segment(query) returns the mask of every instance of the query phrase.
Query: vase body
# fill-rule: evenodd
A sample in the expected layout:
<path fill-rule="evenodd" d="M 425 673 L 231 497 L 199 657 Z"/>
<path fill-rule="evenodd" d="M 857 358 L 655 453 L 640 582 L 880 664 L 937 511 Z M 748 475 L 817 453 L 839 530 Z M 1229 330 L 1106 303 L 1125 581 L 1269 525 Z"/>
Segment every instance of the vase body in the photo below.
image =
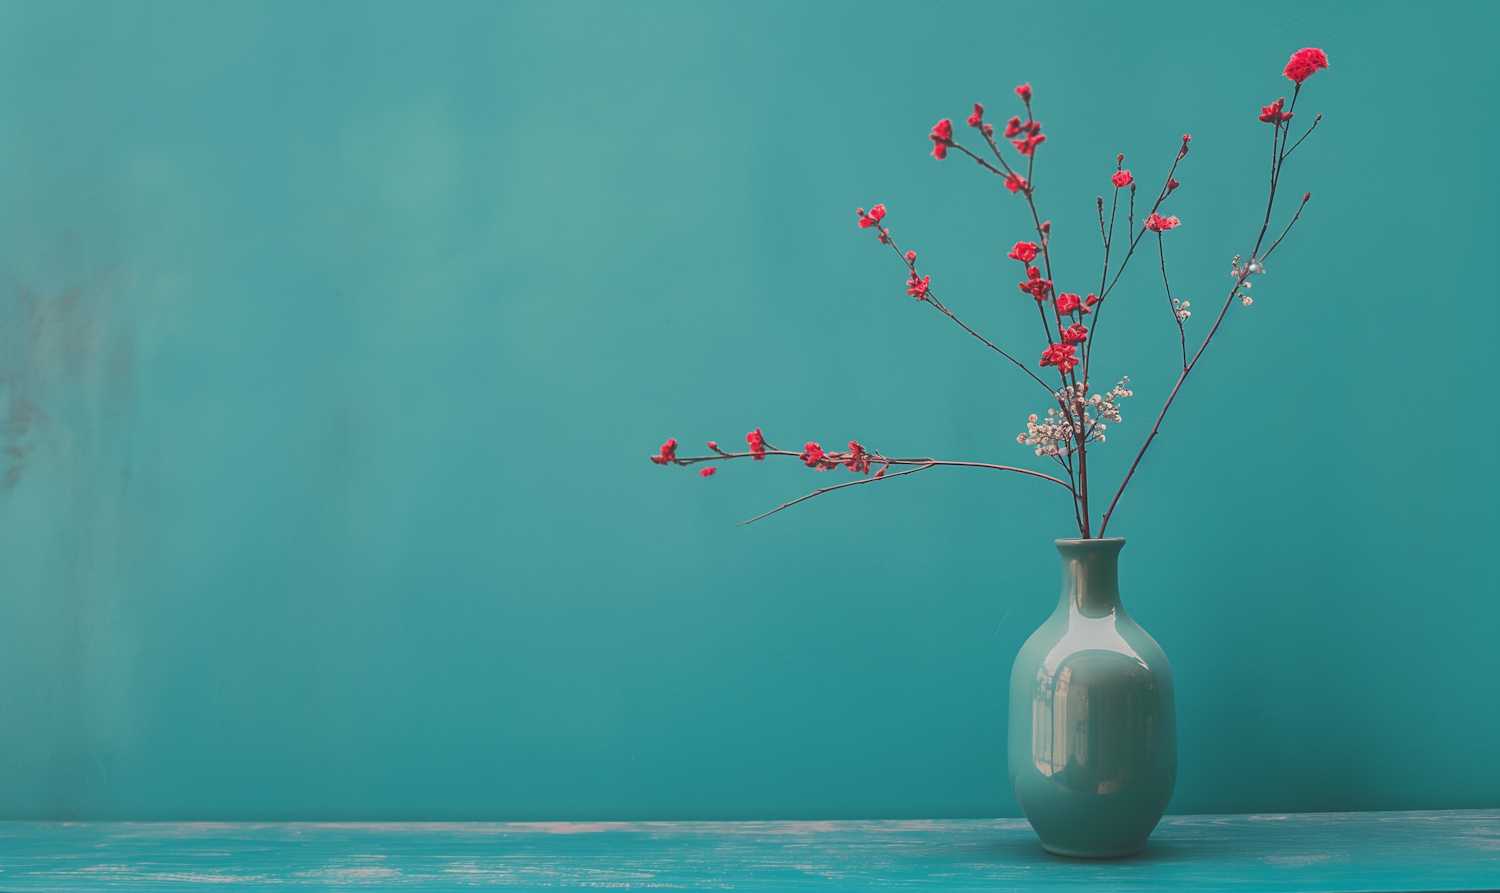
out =
<path fill-rule="evenodd" d="M 1055 612 L 1026 642 L 1015 661 L 1011 677 L 1008 749 L 1009 776 L 1018 801 L 1046 850 L 1059 855 L 1096 858 L 1120 857 L 1140 852 L 1170 802 L 1176 776 L 1176 742 L 1172 676 L 1166 656 L 1151 636 L 1132 620 L 1121 604 L 1117 578 L 1117 561 L 1124 539 L 1057 539 L 1062 561 L 1062 594 Z"/>

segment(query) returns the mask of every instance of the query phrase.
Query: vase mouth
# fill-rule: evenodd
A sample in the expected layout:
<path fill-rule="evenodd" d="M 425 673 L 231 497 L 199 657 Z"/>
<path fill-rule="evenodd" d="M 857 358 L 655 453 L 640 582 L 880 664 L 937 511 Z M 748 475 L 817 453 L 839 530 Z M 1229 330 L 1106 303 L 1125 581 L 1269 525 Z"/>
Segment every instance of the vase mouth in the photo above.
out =
<path fill-rule="evenodd" d="M 1095 538 L 1060 538 L 1055 540 L 1055 545 L 1060 547 L 1064 546 L 1097 545 L 1123 545 L 1126 539 L 1122 537 L 1097 537 Z"/>
<path fill-rule="evenodd" d="M 1104 538 L 1059 538 L 1054 541 L 1055 547 L 1060 551 L 1075 552 L 1081 550 L 1118 552 L 1125 544 L 1126 540 L 1122 537 L 1106 537 Z"/>

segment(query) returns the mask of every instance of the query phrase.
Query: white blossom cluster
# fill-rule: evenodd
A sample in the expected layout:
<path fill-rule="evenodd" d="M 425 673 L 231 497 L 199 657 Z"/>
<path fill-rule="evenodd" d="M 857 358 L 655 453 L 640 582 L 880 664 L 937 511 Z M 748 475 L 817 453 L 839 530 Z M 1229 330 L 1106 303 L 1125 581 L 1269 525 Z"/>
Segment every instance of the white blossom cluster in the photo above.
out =
<path fill-rule="evenodd" d="M 1240 266 L 1241 255 L 1236 255 L 1231 263 L 1231 276 L 1241 280 L 1241 286 L 1247 290 L 1251 288 L 1253 284 L 1247 280 L 1251 275 L 1264 274 L 1266 271 L 1258 259 L 1252 259 L 1247 265 Z M 1236 290 L 1236 294 L 1240 299 L 1243 306 L 1249 306 L 1253 303 L 1249 294 Z"/>
<path fill-rule="evenodd" d="M 1191 315 L 1190 308 L 1190 302 L 1184 301 L 1180 301 L 1174 298 L 1172 301 L 1174 312 L 1179 322 L 1187 320 Z"/>
<path fill-rule="evenodd" d="M 1127 375 L 1111 390 L 1102 395 L 1097 393 L 1086 397 L 1087 382 L 1066 386 L 1055 393 L 1059 403 L 1070 407 L 1070 413 L 1065 413 L 1060 409 L 1048 409 L 1045 420 L 1033 413 L 1028 417 L 1027 430 L 1017 436 L 1017 443 L 1035 447 L 1036 456 L 1050 456 L 1058 459 L 1075 451 L 1077 443 L 1102 442 L 1106 440 L 1104 419 L 1115 423 L 1122 421 L 1118 401 L 1134 395 L 1126 386 L 1130 380 Z"/>
<path fill-rule="evenodd" d="M 1253 258 L 1245 265 L 1240 265 L 1241 255 L 1236 255 L 1231 264 L 1231 277 L 1245 279 L 1252 275 L 1264 274 L 1266 271 L 1259 259 Z"/>

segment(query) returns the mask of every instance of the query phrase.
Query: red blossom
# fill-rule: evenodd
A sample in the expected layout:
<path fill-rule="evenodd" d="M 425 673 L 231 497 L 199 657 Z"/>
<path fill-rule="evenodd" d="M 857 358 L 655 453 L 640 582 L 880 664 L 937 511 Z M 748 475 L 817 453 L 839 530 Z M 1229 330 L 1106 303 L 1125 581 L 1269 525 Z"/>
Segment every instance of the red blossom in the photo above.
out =
<path fill-rule="evenodd" d="M 869 455 L 857 441 L 849 441 L 850 454 L 843 464 L 853 472 L 865 474 L 869 473 L 870 460 Z"/>
<path fill-rule="evenodd" d="M 1080 363 L 1076 356 L 1076 347 L 1070 344 L 1053 344 L 1041 355 L 1040 366 L 1055 366 L 1061 373 L 1066 374 Z"/>
<path fill-rule="evenodd" d="M 1029 103 L 1032 96 L 1032 89 L 1028 82 L 1021 85 L 1015 88 L 1016 94 L 1025 102 Z"/>
<path fill-rule="evenodd" d="M 981 130 L 986 137 L 993 137 L 993 125 L 986 123 L 982 125 Z"/>
<path fill-rule="evenodd" d="M 718 444 L 714 441 L 708 441 L 707 446 L 712 450 L 718 451 Z"/>
<path fill-rule="evenodd" d="M 1294 116 L 1293 113 L 1283 113 L 1282 109 L 1286 100 L 1283 96 L 1272 104 L 1262 108 L 1262 112 L 1259 117 L 1260 121 L 1268 123 L 1279 124 L 1290 119 Z"/>
<path fill-rule="evenodd" d="M 1039 133 L 1034 133 L 1021 140 L 1013 140 L 1012 143 L 1022 155 L 1032 155 L 1036 147 L 1046 140 L 1046 136 Z"/>
<path fill-rule="evenodd" d="M 816 442 L 810 442 L 805 445 L 804 452 L 799 456 L 807 467 L 813 467 L 823 470 L 833 466 L 828 464 L 825 454 L 821 447 Z"/>
<path fill-rule="evenodd" d="M 717 470 L 717 466 L 709 466 L 700 470 L 699 474 L 703 477 L 711 477 Z"/>
<path fill-rule="evenodd" d="M 1327 56 L 1321 49 L 1313 48 L 1305 48 L 1294 53 L 1283 72 L 1286 77 L 1299 85 L 1319 69 L 1325 69 L 1329 67 Z"/>
<path fill-rule="evenodd" d="M 1088 334 L 1088 329 L 1080 323 L 1074 323 L 1065 330 L 1061 330 L 1061 334 L 1065 343 L 1070 344 L 1077 344 L 1082 343 L 1087 340 Z M 1078 297 L 1075 294 L 1074 299 Z"/>
<path fill-rule="evenodd" d="M 1091 293 L 1086 296 L 1084 303 L 1084 314 L 1091 311 L 1087 308 L 1091 308 L 1096 304 L 1103 300 L 1094 294 Z"/>
<path fill-rule="evenodd" d="M 882 204 L 877 204 L 867 214 L 862 208 L 857 210 L 857 214 L 860 215 L 859 224 L 860 228 L 866 228 L 877 225 L 882 218 L 887 214 L 886 207 Z"/>
<path fill-rule="evenodd" d="M 675 453 L 678 443 L 675 438 L 669 438 L 661 447 L 659 455 L 649 457 L 652 462 L 661 465 L 665 465 L 670 464 L 676 461 Z"/>
<path fill-rule="evenodd" d="M 1028 189 L 1028 184 L 1025 179 L 1014 173 L 1009 173 L 1004 181 L 1004 185 L 1014 194 L 1019 191 Z"/>
<path fill-rule="evenodd" d="M 1091 312 L 1088 306 L 1081 303 L 1078 294 L 1063 293 L 1056 296 L 1056 310 L 1061 315 L 1069 315 L 1073 313 L 1087 314 Z"/>
<path fill-rule="evenodd" d="M 1181 186 L 1181 183 L 1170 176 L 1167 185 L 1167 191 L 1169 194 Z"/>
<path fill-rule="evenodd" d="M 1009 258 L 1029 264 L 1037 255 L 1039 250 L 1037 244 L 1033 242 L 1017 242 L 1008 254 Z"/>
<path fill-rule="evenodd" d="M 1164 218 L 1156 212 L 1152 212 L 1143 225 L 1150 231 L 1159 233 L 1168 230 L 1172 229 L 1180 225 L 1181 221 L 1174 216 Z"/>
<path fill-rule="evenodd" d="M 980 103 L 975 103 L 973 112 L 967 121 L 968 126 L 977 128 L 982 125 L 983 107 Z"/>
<path fill-rule="evenodd" d="M 947 148 L 953 144 L 952 137 L 952 124 L 951 119 L 943 118 L 933 128 L 929 137 L 934 141 L 933 156 L 941 160 L 946 158 Z"/>
<path fill-rule="evenodd" d="M 746 435 L 746 439 L 751 451 L 753 460 L 758 461 L 764 460 L 767 448 L 760 428 L 758 428 Z"/>
<path fill-rule="evenodd" d="M 921 300 L 926 300 L 930 289 L 930 276 L 920 277 L 913 269 L 907 282 L 907 294 Z"/>
<path fill-rule="evenodd" d="M 1023 129 L 1020 116 L 1013 116 L 1007 123 L 1004 135 L 1007 139 L 1013 138 L 1021 133 Z"/>
<path fill-rule="evenodd" d="M 913 264 L 916 258 L 916 254 L 914 250 L 909 250 L 905 255 L 905 259 L 908 264 Z"/>
<path fill-rule="evenodd" d="M 1133 181 L 1133 176 L 1129 170 L 1121 170 L 1113 174 L 1111 178 L 1113 185 L 1117 188 L 1122 188 L 1130 185 Z"/>
<path fill-rule="evenodd" d="M 1028 267 L 1028 282 L 1019 283 L 1020 290 L 1031 295 L 1039 302 L 1044 300 L 1052 287 L 1051 280 L 1041 279 L 1038 267 Z"/>

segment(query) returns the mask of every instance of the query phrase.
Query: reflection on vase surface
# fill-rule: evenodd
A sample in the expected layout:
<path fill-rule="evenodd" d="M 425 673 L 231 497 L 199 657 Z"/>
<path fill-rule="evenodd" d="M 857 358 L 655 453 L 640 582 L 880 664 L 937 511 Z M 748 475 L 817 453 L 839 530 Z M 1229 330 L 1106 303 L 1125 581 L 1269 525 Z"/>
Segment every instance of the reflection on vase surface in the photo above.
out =
<path fill-rule="evenodd" d="M 1176 775 L 1175 718 L 1170 667 L 1160 647 L 1126 612 L 1118 597 L 1117 562 L 1123 539 L 1056 541 L 1063 560 L 1063 590 L 1057 609 L 1023 646 L 1012 671 L 1009 746 L 1010 777 L 1020 805 L 1048 851 L 1070 856 L 1107 857 L 1138 853 L 1169 803 Z"/>
<path fill-rule="evenodd" d="M 1037 770 L 1073 790 L 1103 794 L 1120 791 L 1149 775 L 1155 762 L 1160 738 L 1160 692 L 1154 675 L 1141 661 L 1112 652 L 1092 651 L 1072 655 L 1053 674 L 1039 668 L 1033 685 L 1032 757 Z"/>

